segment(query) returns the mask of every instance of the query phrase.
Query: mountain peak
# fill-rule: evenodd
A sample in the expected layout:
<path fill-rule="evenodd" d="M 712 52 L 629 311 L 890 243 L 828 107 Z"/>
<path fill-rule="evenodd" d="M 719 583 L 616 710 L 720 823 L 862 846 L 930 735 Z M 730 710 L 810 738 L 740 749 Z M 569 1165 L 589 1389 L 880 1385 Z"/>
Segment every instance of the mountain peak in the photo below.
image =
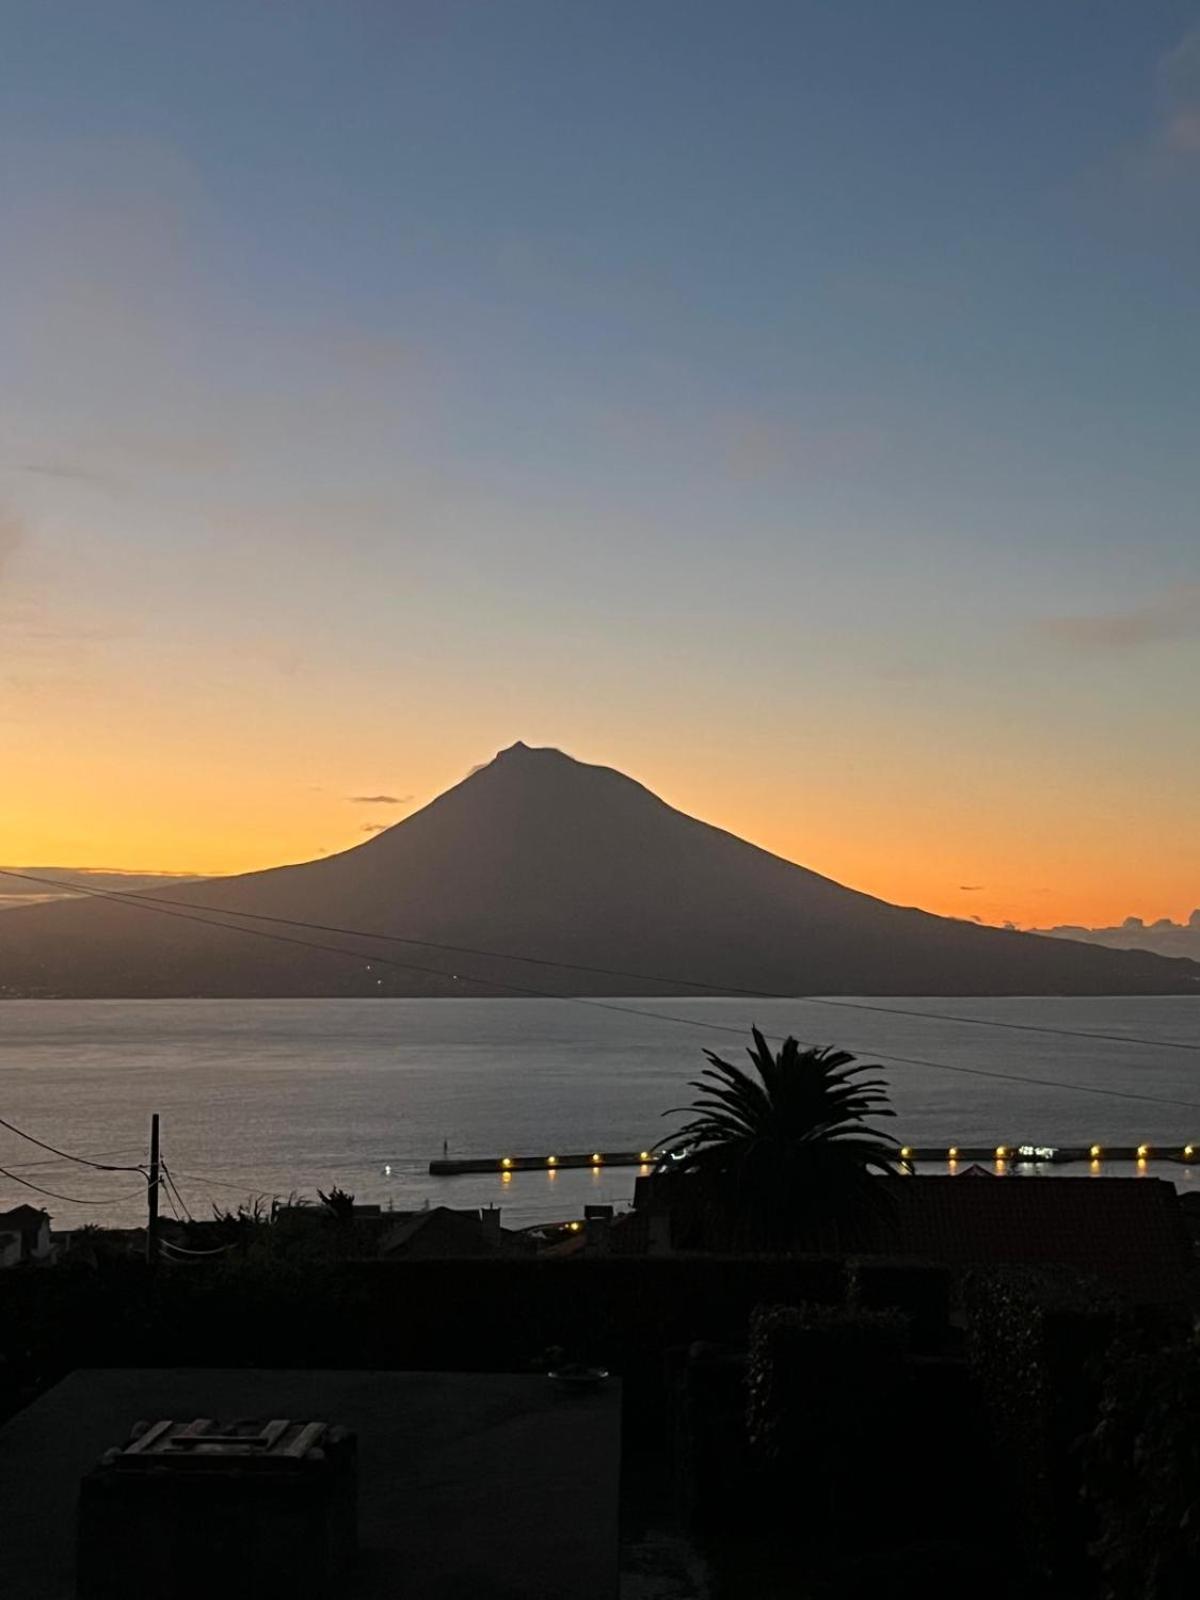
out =
<path fill-rule="evenodd" d="M 611 793 L 614 787 L 655 800 L 644 787 L 613 769 L 583 761 L 553 746 L 531 746 L 520 740 L 501 749 L 490 759 L 472 768 L 463 780 L 430 803 L 434 809 L 470 800 L 476 802 L 486 795 L 493 801 L 497 795 L 506 795 L 523 803 L 537 796 L 563 803 L 567 796 L 595 796 L 599 786 Z"/>
<path fill-rule="evenodd" d="M 0 993 L 88 996 L 397 994 L 694 994 L 697 988 L 728 994 L 1136 994 L 1200 992 L 1200 964 L 969 925 L 874 900 L 678 811 L 622 772 L 518 740 L 416 813 L 359 846 L 316 861 L 176 889 L 172 897 L 197 908 L 197 918 L 165 922 L 124 897 L 26 907 L 0 914 Z M 250 939 L 243 918 L 359 930 L 331 945 L 302 937 Z M 378 938 L 395 940 L 400 949 L 375 960 Z M 530 960 L 547 968 L 531 981 Z"/>
<path fill-rule="evenodd" d="M 553 747 L 541 747 L 528 745 L 522 740 L 517 740 L 513 744 L 498 751 L 495 760 L 512 760 L 546 756 L 556 756 L 567 759 L 562 752 Z"/>
<path fill-rule="evenodd" d="M 489 766 L 518 767 L 525 769 L 556 767 L 580 768 L 586 765 L 557 748 L 550 746 L 531 746 L 520 740 L 498 751 Z"/>

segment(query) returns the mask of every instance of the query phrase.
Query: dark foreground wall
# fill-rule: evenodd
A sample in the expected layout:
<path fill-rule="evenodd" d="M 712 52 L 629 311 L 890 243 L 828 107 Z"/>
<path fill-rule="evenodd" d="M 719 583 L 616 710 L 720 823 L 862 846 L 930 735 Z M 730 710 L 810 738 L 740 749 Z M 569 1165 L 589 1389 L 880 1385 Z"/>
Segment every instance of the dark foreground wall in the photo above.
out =
<path fill-rule="evenodd" d="M 659 1372 L 666 1349 L 698 1340 L 743 1344 L 752 1307 L 763 1301 L 836 1303 L 845 1296 L 846 1264 L 838 1259 L 723 1259 L 713 1257 L 555 1262 L 465 1260 L 290 1265 L 250 1259 L 219 1269 L 164 1269 L 152 1274 L 138 1262 L 119 1262 L 101 1270 L 64 1268 L 0 1273 L 0 1404 L 7 1409 L 76 1366 L 237 1366 L 519 1371 L 540 1368 L 549 1347 L 560 1346 L 569 1358 L 600 1362 L 622 1372 Z M 884 1269 L 885 1296 L 926 1303 L 926 1320 L 938 1321 L 945 1301 L 945 1278 L 937 1270 L 902 1273 Z"/>

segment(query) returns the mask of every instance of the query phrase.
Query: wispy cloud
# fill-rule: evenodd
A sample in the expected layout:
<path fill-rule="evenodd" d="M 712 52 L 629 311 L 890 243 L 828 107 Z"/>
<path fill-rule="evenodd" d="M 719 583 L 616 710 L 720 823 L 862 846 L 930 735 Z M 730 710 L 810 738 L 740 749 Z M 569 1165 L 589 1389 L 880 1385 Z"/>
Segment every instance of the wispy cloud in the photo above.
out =
<path fill-rule="evenodd" d="M 386 805 L 391 806 L 405 804 L 412 800 L 413 795 L 395 796 L 387 794 L 376 794 L 374 795 L 356 795 L 349 797 L 353 804 Z"/>
<path fill-rule="evenodd" d="M 685 412 L 668 412 L 656 407 L 625 405 L 598 413 L 598 427 L 607 443 L 625 453 L 634 452 L 679 466 L 699 460 L 720 468 L 736 481 L 754 482 L 781 477 L 837 475 L 871 469 L 884 458 L 894 442 L 887 431 L 868 418 L 853 415 L 830 418 L 809 405 L 793 415 L 746 407 L 693 408 Z"/>
<path fill-rule="evenodd" d="M 1166 149 L 1180 156 L 1200 158 L 1200 27 L 1187 34 L 1182 40 L 1163 60 L 1160 66 L 1160 114 L 1159 139 Z"/>
<path fill-rule="evenodd" d="M 1102 654 L 1131 651 L 1162 642 L 1200 634 L 1200 583 L 1178 584 L 1152 600 L 1120 610 L 1104 613 L 1044 618 L 1034 624 L 1034 633 L 1053 644 L 1079 653 Z"/>
<path fill-rule="evenodd" d="M 26 531 L 24 521 L 12 510 L 0 505 L 0 579 L 4 576 L 5 570 L 11 559 L 24 542 Z"/>
<path fill-rule="evenodd" d="M 1117 168 L 1127 188 L 1127 197 L 1138 194 L 1143 202 L 1156 196 L 1160 203 L 1175 203 L 1179 184 L 1191 184 L 1200 173 L 1200 28 L 1191 28 L 1169 51 L 1159 56 L 1146 83 L 1145 115 L 1141 130 L 1119 153 Z"/>
<path fill-rule="evenodd" d="M 17 462 L 17 470 L 25 474 L 67 482 L 77 482 L 89 486 L 110 489 L 116 487 L 116 480 L 109 474 L 64 460 L 50 459 Z"/>
<path fill-rule="evenodd" d="M 363 827 L 362 832 L 369 834 L 375 834 L 386 830 L 392 825 L 387 823 L 377 823 L 375 824 L 368 824 Z"/>
<path fill-rule="evenodd" d="M 963 884 L 959 886 L 961 892 L 980 892 L 984 887 L 983 885 L 971 884 Z"/>
<path fill-rule="evenodd" d="M 1128 916 L 1121 923 L 1106 927 L 1090 927 L 1079 925 L 1064 925 L 1032 930 L 1052 937 L 1072 939 L 1119 949 L 1142 949 L 1166 956 L 1200 960 L 1200 909 L 1192 911 L 1186 922 L 1175 922 L 1166 916 L 1149 923 L 1139 916 Z"/>

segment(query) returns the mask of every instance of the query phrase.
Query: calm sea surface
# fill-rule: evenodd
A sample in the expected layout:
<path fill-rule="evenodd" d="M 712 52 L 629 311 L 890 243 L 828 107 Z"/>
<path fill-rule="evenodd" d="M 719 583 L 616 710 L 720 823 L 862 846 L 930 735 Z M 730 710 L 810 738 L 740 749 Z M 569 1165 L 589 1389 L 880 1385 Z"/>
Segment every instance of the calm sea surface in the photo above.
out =
<path fill-rule="evenodd" d="M 207 1216 L 212 1203 L 341 1185 L 363 1200 L 397 1206 L 500 1204 L 510 1225 L 578 1215 L 584 1202 L 628 1200 L 637 1169 L 434 1179 L 426 1171 L 444 1143 L 458 1156 L 646 1147 L 673 1126 L 660 1113 L 685 1101 L 705 1046 L 738 1059 L 751 1021 L 770 1035 L 841 1045 L 881 1062 L 892 1089 L 897 1139 L 916 1143 L 1200 1143 L 1200 1052 L 1123 1041 L 1137 1039 L 1200 1046 L 1200 997 L 1159 999 L 864 1000 L 914 1015 L 883 1014 L 802 1001 L 680 1000 L 622 1002 L 654 1016 L 631 1015 L 593 1003 L 528 1000 L 419 1000 L 0 1002 L 0 1116 L 64 1149 L 128 1162 L 144 1159 L 149 1113 L 162 1113 L 163 1152 L 192 1211 Z M 41 1186 L 96 1205 L 45 1199 L 0 1175 L 0 1203 L 45 1203 L 59 1228 L 97 1221 L 133 1224 L 144 1216 L 145 1196 L 137 1174 L 106 1174 L 58 1161 L 0 1128 L 0 1165 Z M 1121 1043 L 935 1020 L 937 1010 L 972 1019 L 1119 1035 Z M 1200 1169 L 1150 1165 L 1151 1172 L 1200 1185 Z M 1191 1103 L 1189 1107 L 1116 1098 L 1095 1089 Z M 961 1070 L 884 1060 L 885 1053 Z"/>

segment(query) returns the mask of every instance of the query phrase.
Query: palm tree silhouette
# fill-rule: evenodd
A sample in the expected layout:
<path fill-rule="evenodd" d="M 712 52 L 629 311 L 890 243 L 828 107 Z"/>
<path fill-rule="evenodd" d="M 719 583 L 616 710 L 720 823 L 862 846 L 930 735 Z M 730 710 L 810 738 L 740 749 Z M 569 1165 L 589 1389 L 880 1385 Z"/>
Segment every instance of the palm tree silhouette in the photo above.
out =
<path fill-rule="evenodd" d="M 749 1249 L 839 1248 L 861 1241 L 883 1204 L 883 1189 L 871 1174 L 894 1174 L 903 1167 L 893 1146 L 866 1119 L 893 1116 L 884 1079 L 862 1076 L 879 1069 L 857 1062 L 851 1053 L 830 1047 L 804 1048 L 790 1036 L 775 1054 L 758 1028 L 753 1028 L 752 1074 L 705 1050 L 710 1065 L 689 1085 L 701 1094 L 691 1105 L 664 1114 L 692 1116 L 661 1148 L 660 1174 L 669 1175 L 669 1193 L 685 1217 L 684 1236 L 700 1234 L 709 1242 Z"/>

